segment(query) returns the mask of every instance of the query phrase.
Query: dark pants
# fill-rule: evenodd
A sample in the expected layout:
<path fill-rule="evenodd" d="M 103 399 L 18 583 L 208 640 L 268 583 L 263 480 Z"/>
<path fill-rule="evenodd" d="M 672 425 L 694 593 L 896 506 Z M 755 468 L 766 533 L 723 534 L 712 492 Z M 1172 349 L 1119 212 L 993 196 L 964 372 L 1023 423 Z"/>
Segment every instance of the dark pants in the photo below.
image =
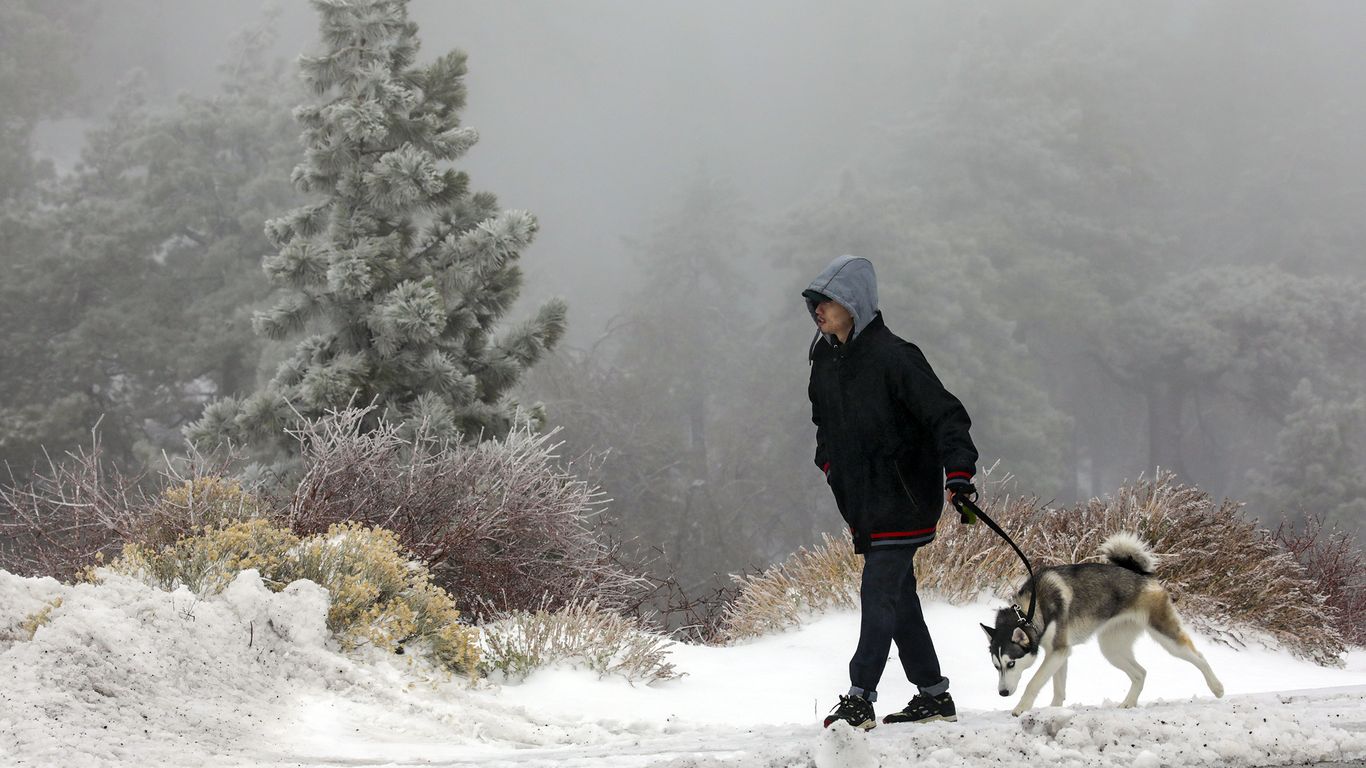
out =
<path fill-rule="evenodd" d="M 938 659 L 925 621 L 917 593 L 913 559 L 918 547 L 903 547 L 870 551 L 866 554 L 860 591 L 861 609 L 860 639 L 849 666 L 852 689 L 871 701 L 876 699 L 876 689 L 886 665 L 891 643 L 895 640 L 901 662 L 909 681 L 917 686 L 922 694 L 937 695 L 947 690 L 949 681 L 941 673 Z"/>

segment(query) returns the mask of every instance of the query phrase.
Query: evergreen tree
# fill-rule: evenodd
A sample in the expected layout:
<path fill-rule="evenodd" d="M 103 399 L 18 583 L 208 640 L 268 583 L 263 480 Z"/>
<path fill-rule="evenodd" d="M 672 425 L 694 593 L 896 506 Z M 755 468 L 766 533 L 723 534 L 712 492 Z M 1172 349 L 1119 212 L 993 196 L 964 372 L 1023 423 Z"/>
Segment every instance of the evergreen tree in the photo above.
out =
<path fill-rule="evenodd" d="M 54 179 L 53 167 L 35 156 L 32 144 L 34 129 L 43 120 L 63 116 L 75 105 L 77 86 L 76 64 L 88 38 L 90 9 L 84 0 L 56 4 L 39 0 L 0 0 L 0 118 L 0 270 L 5 275 L 0 281 L 0 462 L 22 472 L 42 457 L 41 443 L 56 432 L 64 432 L 54 443 L 65 446 L 83 438 L 94 419 L 85 423 L 78 435 L 64 431 L 69 422 L 48 408 L 60 396 L 36 381 L 32 371 L 45 369 L 42 363 L 51 353 L 44 334 L 58 315 L 30 289 L 42 276 L 44 258 L 52 251 L 53 231 L 42 197 Z"/>
<path fill-rule="evenodd" d="M 98 422 L 106 457 L 125 467 L 160 461 L 162 451 L 183 447 L 180 429 L 202 413 L 204 398 L 253 389 L 260 344 L 250 329 L 249 303 L 269 289 L 255 262 L 269 245 L 261 229 L 269 215 L 297 201 L 286 179 L 296 148 L 297 130 L 288 118 L 289 105 L 300 100 L 287 69 L 269 56 L 270 34 L 262 27 L 237 38 L 220 92 L 183 97 L 171 108 L 147 103 L 138 77 L 126 84 L 111 113 L 90 132 L 76 172 L 47 186 L 46 205 L 34 209 L 4 242 L 16 248 L 0 289 L 0 456 L 21 470 L 90 440 L 90 429 Z"/>
<path fill-rule="evenodd" d="M 757 477 L 787 473 L 756 440 L 773 409 L 746 408 L 745 392 L 756 356 L 755 287 L 742 271 L 755 229 L 734 186 L 702 172 L 685 185 L 674 210 L 664 215 L 647 236 L 631 244 L 643 273 L 639 287 L 622 295 L 623 308 L 590 351 L 556 355 L 553 363 L 529 377 L 524 389 L 554 401 L 553 423 L 564 428 L 564 438 L 574 451 L 607 451 L 597 480 L 609 495 L 621 535 L 662 551 L 664 559 L 654 565 L 691 589 L 715 574 L 736 570 L 773 555 L 765 550 L 783 537 L 783 531 L 763 527 L 772 498 L 747 498 Z M 808 540 L 797 537 L 780 554 Z"/>
<path fill-rule="evenodd" d="M 39 121 L 58 116 L 74 105 L 77 87 L 76 64 L 90 25 L 88 0 L 54 3 L 37 0 L 0 0 L 0 101 L 4 106 L 0 113 L 0 201 L 11 207 L 13 201 L 31 190 L 36 180 L 52 172 L 33 157 L 31 145 L 33 130 Z"/>
<path fill-rule="evenodd" d="M 257 447 L 260 459 L 283 458 L 293 445 L 285 430 L 300 417 L 315 417 L 353 402 L 378 404 L 385 419 L 425 424 L 440 435 L 476 439 L 505 435 L 518 411 L 506 393 L 526 369 L 554 345 L 564 330 L 566 307 L 560 300 L 548 301 L 531 320 L 493 339 L 492 328 L 518 295 L 522 279 L 517 260 L 537 232 L 536 218 L 524 211 L 500 211 L 492 194 L 470 192 L 468 176 L 447 166 L 475 144 L 477 132 L 461 125 L 457 116 L 465 101 L 465 54 L 453 50 L 426 67 L 416 67 L 417 25 L 408 18 L 406 0 L 313 0 L 320 15 L 324 53 L 300 59 L 305 79 L 322 101 L 296 109 L 307 152 L 291 178 L 300 192 L 325 196 L 267 223 L 267 235 L 279 250 L 264 261 L 267 275 L 288 294 L 275 308 L 255 316 L 256 331 L 274 340 L 305 334 L 266 387 L 245 398 L 218 400 L 186 434 L 206 447 L 226 440 Z"/>
<path fill-rule="evenodd" d="M 1300 277 L 1274 269 L 1217 267 L 1194 271 L 1167 281 L 1119 308 L 1111 326 L 1101 331 L 1110 342 L 1101 357 L 1112 377 L 1140 395 L 1147 404 L 1149 467 L 1161 466 L 1195 478 L 1217 492 L 1241 483 L 1248 468 L 1268 460 L 1267 446 L 1279 431 L 1280 455 L 1272 461 L 1338 462 L 1342 457 L 1292 455 L 1309 422 L 1328 423 L 1323 414 L 1351 414 L 1366 367 L 1360 332 L 1366 325 L 1365 289 L 1358 281 Z M 1282 486 L 1292 475 L 1273 466 L 1273 475 Z M 1302 473 L 1300 489 L 1308 492 L 1315 483 Z M 1301 389 L 1305 379 L 1312 383 L 1312 392 Z"/>
<path fill-rule="evenodd" d="M 1266 518 L 1272 520 L 1301 518 L 1303 512 L 1313 512 L 1326 522 L 1361 537 L 1366 531 L 1366 477 L 1361 472 L 1366 446 L 1366 396 L 1352 401 L 1337 400 L 1329 401 L 1316 395 L 1309 379 L 1301 381 L 1290 397 L 1292 408 L 1276 441 L 1265 470 L 1250 473 L 1252 488 L 1249 504 Z"/>
<path fill-rule="evenodd" d="M 700 175 L 686 188 L 679 211 L 660 224 L 648 241 L 637 245 L 646 280 L 626 311 L 617 353 L 619 369 L 629 373 L 630 384 L 651 393 L 653 417 L 663 434 L 675 436 L 681 450 L 660 459 L 654 470 L 664 481 L 639 490 L 655 498 L 648 511 L 671 561 L 699 569 L 723 569 L 740 565 L 731 554 L 747 552 L 737 530 L 718 519 L 728 505 L 722 477 L 736 447 L 719 439 L 739 415 L 733 408 L 753 323 L 753 288 L 739 270 L 747 251 L 747 231 L 738 194 L 729 184 Z"/>

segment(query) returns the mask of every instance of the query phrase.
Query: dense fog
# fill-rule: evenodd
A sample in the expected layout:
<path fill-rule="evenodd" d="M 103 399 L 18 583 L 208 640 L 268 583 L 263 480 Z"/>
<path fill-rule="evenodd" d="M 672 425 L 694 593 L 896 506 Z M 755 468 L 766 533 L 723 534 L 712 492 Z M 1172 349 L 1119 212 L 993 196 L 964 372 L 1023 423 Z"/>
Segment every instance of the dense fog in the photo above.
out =
<path fill-rule="evenodd" d="M 463 122 L 480 136 L 457 166 L 504 208 L 532 211 L 541 228 L 520 261 L 526 285 L 503 324 L 516 324 L 553 296 L 568 303 L 567 334 L 516 386 L 519 401 L 543 404 L 565 458 L 610 497 L 603 520 L 689 584 L 767 564 L 841 526 L 812 453 L 806 354 L 814 329 L 799 292 L 833 257 L 850 252 L 875 262 L 887 326 L 917 344 L 971 413 L 984 464 L 1008 491 L 1062 506 L 1162 472 L 1239 503 L 1271 527 L 1312 517 L 1361 535 L 1366 508 L 1366 226 L 1366 5 L 1350 0 L 1301 4 L 1256 0 L 913 2 L 520 0 L 512 3 L 414 0 L 408 9 L 422 41 L 419 63 L 456 48 L 469 54 Z M 285 355 L 250 332 L 249 314 L 270 302 L 272 287 L 260 274 L 264 222 L 306 199 L 288 186 L 290 169 L 303 158 L 290 108 L 318 100 L 299 85 L 294 60 L 318 47 L 317 14 L 305 3 L 120 0 L 64 4 L 0 0 L 0 102 L 5 104 L 0 197 L 7 199 L 0 320 L 0 456 L 18 473 L 87 441 L 97 420 L 111 455 L 132 468 L 154 465 L 211 397 L 250 392 Z M 196 208 L 184 183 L 157 194 L 138 183 L 237 165 Z M 113 289 L 128 263 L 177 265 L 139 297 Z M 232 220 L 231 235 L 206 235 L 213 217 Z M 237 100 L 228 120 L 194 117 Z"/>

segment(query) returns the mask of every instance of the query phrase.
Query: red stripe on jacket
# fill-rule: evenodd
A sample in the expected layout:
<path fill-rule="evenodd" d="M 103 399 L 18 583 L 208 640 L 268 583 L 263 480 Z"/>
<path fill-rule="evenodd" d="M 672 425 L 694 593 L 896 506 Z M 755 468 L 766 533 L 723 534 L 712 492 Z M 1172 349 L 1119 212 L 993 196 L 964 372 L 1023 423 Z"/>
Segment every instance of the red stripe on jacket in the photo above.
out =
<path fill-rule="evenodd" d="M 938 528 L 932 527 L 920 530 L 905 532 L 894 532 L 876 533 L 871 535 L 871 539 L 879 539 L 905 537 L 909 537 L 934 533 Z"/>

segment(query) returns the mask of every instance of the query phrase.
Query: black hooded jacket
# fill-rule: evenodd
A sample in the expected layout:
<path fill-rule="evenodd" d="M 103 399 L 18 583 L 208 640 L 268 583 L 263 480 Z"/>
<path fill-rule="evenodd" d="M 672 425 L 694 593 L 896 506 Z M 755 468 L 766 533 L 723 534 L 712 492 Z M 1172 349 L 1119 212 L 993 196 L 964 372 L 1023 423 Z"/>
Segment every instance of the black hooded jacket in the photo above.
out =
<path fill-rule="evenodd" d="M 874 548 L 921 545 L 933 539 L 943 505 L 945 479 L 972 481 L 978 454 L 969 434 L 971 421 L 961 402 L 945 389 L 919 348 L 887 330 L 877 306 L 871 262 L 844 256 L 854 263 L 835 261 L 833 279 L 818 279 L 809 289 L 864 311 L 865 318 L 854 312 L 856 327 L 843 345 L 834 336 L 822 336 L 812 347 L 809 392 L 817 434 L 815 464 L 824 470 L 838 506 L 852 532 L 856 552 L 864 553 Z M 850 272 L 855 279 L 852 290 L 863 296 L 839 296 L 842 283 L 848 292 Z"/>

